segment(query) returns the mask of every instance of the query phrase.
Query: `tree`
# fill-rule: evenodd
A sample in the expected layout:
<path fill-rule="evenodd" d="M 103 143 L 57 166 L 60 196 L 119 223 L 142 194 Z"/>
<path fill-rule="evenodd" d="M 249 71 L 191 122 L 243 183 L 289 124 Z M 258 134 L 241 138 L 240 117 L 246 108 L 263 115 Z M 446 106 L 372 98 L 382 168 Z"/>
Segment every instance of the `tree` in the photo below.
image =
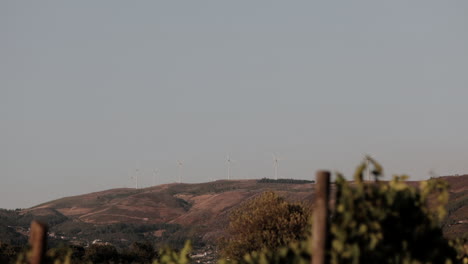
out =
<path fill-rule="evenodd" d="M 294 203 L 287 202 L 284 198 L 280 197 L 274 192 L 264 192 L 264 193 L 245 203 L 232 213 L 230 217 L 230 223 L 227 232 L 227 238 L 221 241 L 221 251 L 224 256 L 234 259 L 240 259 L 247 253 L 265 248 L 273 250 L 286 245 L 294 241 L 298 241 L 304 239 L 308 236 L 310 228 L 308 222 L 310 211 L 304 204 Z"/>
<path fill-rule="evenodd" d="M 90 261 L 93 263 L 112 263 L 116 260 L 119 259 L 119 254 L 114 246 L 110 245 L 102 245 L 94 244 L 89 247 L 86 251 L 84 258 L 86 261 Z"/>

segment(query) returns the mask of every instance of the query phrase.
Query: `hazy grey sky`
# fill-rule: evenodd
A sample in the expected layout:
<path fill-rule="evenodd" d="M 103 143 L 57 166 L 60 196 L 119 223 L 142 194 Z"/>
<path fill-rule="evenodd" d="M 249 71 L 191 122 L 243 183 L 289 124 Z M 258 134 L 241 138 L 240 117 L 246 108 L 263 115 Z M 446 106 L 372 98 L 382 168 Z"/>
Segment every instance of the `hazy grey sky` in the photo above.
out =
<path fill-rule="evenodd" d="M 273 177 L 272 151 L 283 157 L 279 169 L 280 177 L 311 179 L 317 169 L 334 169 L 350 175 L 365 153 L 371 154 L 385 166 L 387 179 L 392 173 L 408 173 L 415 179 L 426 179 L 430 170 L 442 175 L 468 173 L 468 1 L 100 1 L 0 1 L 0 208 L 28 207 L 52 199 L 100 190 L 133 185 L 130 179 L 136 167 L 140 168 L 141 186 L 152 185 L 151 169 L 159 167 L 158 183 L 174 182 L 177 178 L 177 160 L 184 161 L 183 182 L 202 182 L 226 177 L 226 153 L 237 161 L 232 168 L 232 178 Z"/>

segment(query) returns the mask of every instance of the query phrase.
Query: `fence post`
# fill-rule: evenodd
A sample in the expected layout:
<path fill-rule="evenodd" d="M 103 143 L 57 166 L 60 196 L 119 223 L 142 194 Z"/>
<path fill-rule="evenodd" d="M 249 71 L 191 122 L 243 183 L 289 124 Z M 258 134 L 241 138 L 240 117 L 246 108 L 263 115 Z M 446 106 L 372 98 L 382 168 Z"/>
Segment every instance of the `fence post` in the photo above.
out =
<path fill-rule="evenodd" d="M 44 263 L 44 255 L 46 248 L 47 230 L 47 226 L 44 224 L 35 220 L 31 224 L 29 242 L 31 246 L 31 253 L 29 261 L 30 264 L 40 264 Z"/>
<path fill-rule="evenodd" d="M 318 171 L 316 174 L 316 182 L 315 197 L 313 213 L 313 228 L 312 232 L 313 236 L 312 245 L 312 264 L 325 264 L 325 258 L 327 241 L 328 233 L 328 204 L 330 181 L 330 171 Z"/>

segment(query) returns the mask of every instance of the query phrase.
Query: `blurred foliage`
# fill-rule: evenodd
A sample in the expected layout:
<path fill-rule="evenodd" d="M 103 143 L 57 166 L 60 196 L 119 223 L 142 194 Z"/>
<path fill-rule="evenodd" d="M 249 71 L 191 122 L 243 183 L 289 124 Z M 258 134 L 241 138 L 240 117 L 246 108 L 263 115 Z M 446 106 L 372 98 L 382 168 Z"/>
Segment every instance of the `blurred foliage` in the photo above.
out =
<path fill-rule="evenodd" d="M 165 248 L 160 251 L 159 254 L 160 255 L 159 259 L 155 260 L 154 260 L 153 264 L 188 264 L 190 261 L 189 254 L 192 249 L 191 242 L 187 240 L 183 248 L 178 252 L 173 250 L 169 248 Z"/>
<path fill-rule="evenodd" d="M 467 264 L 468 264 L 468 240 L 464 238 L 463 239 L 459 238 L 455 239 L 450 241 L 450 245 L 457 251 L 457 259 L 460 263 Z"/>
<path fill-rule="evenodd" d="M 448 186 L 445 181 L 437 179 L 421 182 L 419 189 L 405 183 L 407 176 L 394 176 L 393 180 L 387 183 L 377 181 L 383 173 L 382 166 L 370 157 L 366 157 L 364 161 L 359 165 L 354 175 L 354 182 L 347 182 L 342 175 L 337 172 L 335 210 L 330 218 L 330 231 L 326 255 L 329 263 L 335 264 L 342 263 L 406 263 L 410 264 L 427 263 L 468 263 L 466 241 L 449 241 L 443 238 L 439 224 L 446 214 L 445 206 L 448 200 Z M 306 241 L 292 243 L 276 250 L 264 249 L 248 253 L 242 257 L 222 260 L 221 263 L 310 263 L 311 253 L 311 238 Z M 367 170 L 371 171 L 375 181 L 365 183 L 363 175 Z M 246 221 L 243 225 L 251 224 Z"/>
<path fill-rule="evenodd" d="M 356 171 L 354 184 L 347 182 L 341 175 L 337 176 L 335 211 L 331 219 L 329 256 L 331 263 L 454 263 L 456 259 L 456 252 L 443 237 L 439 224 L 446 214 L 445 207 L 448 200 L 448 185 L 444 180 L 436 179 L 420 182 L 420 189 L 412 187 L 405 183 L 407 176 L 394 176 L 393 180 L 388 183 L 379 182 L 378 178 L 383 174 L 382 168 L 374 159 L 366 158 L 374 168 L 372 172 L 376 180 L 375 182 L 363 182 L 363 175 L 369 163 L 363 162 Z"/>

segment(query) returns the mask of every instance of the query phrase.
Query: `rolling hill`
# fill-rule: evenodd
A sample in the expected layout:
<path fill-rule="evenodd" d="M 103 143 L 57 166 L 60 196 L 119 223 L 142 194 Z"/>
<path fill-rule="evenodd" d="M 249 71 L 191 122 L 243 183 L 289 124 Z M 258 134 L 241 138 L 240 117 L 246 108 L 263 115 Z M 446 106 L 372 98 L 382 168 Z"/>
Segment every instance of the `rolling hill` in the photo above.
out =
<path fill-rule="evenodd" d="M 245 201 L 265 191 L 270 190 L 277 192 L 282 196 L 291 201 L 302 201 L 311 203 L 314 195 L 314 184 L 297 181 L 289 183 L 282 183 L 264 182 L 256 180 L 223 180 L 213 182 L 194 184 L 167 184 L 141 189 L 122 188 L 63 198 L 35 206 L 31 208 L 16 212 L 15 226 L 9 229 L 20 230 L 27 227 L 30 221 L 35 218 L 49 223 L 52 239 L 59 241 L 65 240 L 72 243 L 85 244 L 97 239 L 125 247 L 132 241 L 144 239 L 160 243 L 167 243 L 176 246 L 189 238 L 201 245 L 209 245 L 214 243 L 222 234 L 228 223 L 229 215 L 231 211 Z M 442 177 L 450 183 L 450 200 L 448 208 L 450 214 L 443 226 L 444 232 L 447 237 L 459 237 L 468 235 L 468 175 L 458 176 Z M 9 226 L 13 225 L 10 220 Z"/>
<path fill-rule="evenodd" d="M 267 190 L 272 190 L 277 192 L 288 199 L 298 201 L 312 201 L 313 183 L 301 184 L 261 183 L 256 180 L 221 181 L 196 184 L 169 184 L 140 189 L 116 189 L 64 198 L 49 202 L 24 210 L 19 214 L 28 215 L 44 215 L 47 211 L 59 213 L 75 223 L 83 223 L 91 225 L 108 225 L 124 223 L 138 226 L 145 225 L 171 224 L 178 227 L 190 237 L 195 237 L 207 242 L 217 238 L 227 224 L 230 211 L 246 200 Z M 157 229 L 154 234 L 158 235 Z"/>

